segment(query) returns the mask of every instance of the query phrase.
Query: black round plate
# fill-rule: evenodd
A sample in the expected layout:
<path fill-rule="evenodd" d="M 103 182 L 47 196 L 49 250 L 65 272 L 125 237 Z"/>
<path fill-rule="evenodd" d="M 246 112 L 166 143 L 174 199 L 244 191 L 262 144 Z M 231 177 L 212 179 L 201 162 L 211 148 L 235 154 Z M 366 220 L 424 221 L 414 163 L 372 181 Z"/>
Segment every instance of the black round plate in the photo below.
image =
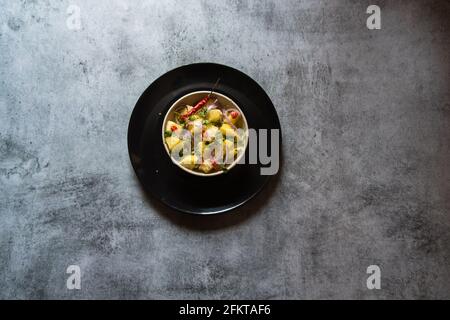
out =
<path fill-rule="evenodd" d="M 260 175 L 261 164 L 238 164 L 227 173 L 211 177 L 200 177 L 189 174 L 176 166 L 165 151 L 161 137 L 162 123 L 165 115 L 172 103 L 180 97 L 192 91 L 205 90 L 210 90 L 219 77 L 221 82 L 214 90 L 230 97 L 238 104 L 245 114 L 250 129 L 280 129 L 280 123 L 275 109 L 270 99 L 261 87 L 247 75 L 235 69 L 223 65 L 208 63 L 199 63 L 180 67 L 170 71 L 160 77 L 149 86 L 140 97 L 132 113 L 128 130 L 128 146 L 131 162 L 139 180 L 148 193 L 170 207 L 183 212 L 199 214 L 211 214 L 224 212 L 235 208 L 243 204 L 256 195 L 266 184 L 271 176 Z M 245 156 L 247 160 L 248 154 L 248 149 Z"/>

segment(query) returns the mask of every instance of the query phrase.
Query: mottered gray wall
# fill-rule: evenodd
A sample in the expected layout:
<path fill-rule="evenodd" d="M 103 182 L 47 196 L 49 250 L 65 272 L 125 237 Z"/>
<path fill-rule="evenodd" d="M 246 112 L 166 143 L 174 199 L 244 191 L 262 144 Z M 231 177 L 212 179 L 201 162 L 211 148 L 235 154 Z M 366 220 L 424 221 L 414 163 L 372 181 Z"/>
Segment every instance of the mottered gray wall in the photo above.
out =
<path fill-rule="evenodd" d="M 365 298 L 450 298 L 450 112 L 449 95 L 450 9 L 448 1 L 180 1 L 0 1 L 0 298 Z M 275 104 L 283 129 L 283 164 L 279 176 L 260 196 L 234 214 L 203 218 L 177 214 L 144 197 L 128 159 L 126 136 L 129 117 L 138 97 L 151 82 L 167 71 L 183 64 L 208 61 L 239 68 L 260 83 Z M 67 290 L 65 269 L 72 264 L 81 266 L 82 290 Z M 382 30 L 366 29 L 366 7 L 372 3 L 381 7 Z M 366 289 L 366 267 L 373 264 L 381 266 L 381 290 Z M 67 9 L 71 3 L 80 7 L 81 29 L 75 31 L 67 26 Z"/>

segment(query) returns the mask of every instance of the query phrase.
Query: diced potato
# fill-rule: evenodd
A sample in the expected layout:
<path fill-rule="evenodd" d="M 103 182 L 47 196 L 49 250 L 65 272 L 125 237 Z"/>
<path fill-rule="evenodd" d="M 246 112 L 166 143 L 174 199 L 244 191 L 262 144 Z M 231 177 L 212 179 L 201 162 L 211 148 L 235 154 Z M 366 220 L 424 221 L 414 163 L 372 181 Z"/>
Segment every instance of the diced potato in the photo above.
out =
<path fill-rule="evenodd" d="M 211 160 L 205 160 L 199 167 L 199 169 L 205 173 L 206 173 L 210 172 L 213 168 L 213 165 Z"/>
<path fill-rule="evenodd" d="M 240 114 L 237 110 L 233 109 L 228 112 L 227 113 L 227 117 L 231 122 L 232 124 L 236 124 L 236 122 L 240 119 L 241 115 Z"/>
<path fill-rule="evenodd" d="M 210 122 L 220 122 L 222 118 L 222 113 L 220 110 L 216 109 L 212 109 L 207 112 L 206 119 Z"/>
<path fill-rule="evenodd" d="M 228 152 L 231 154 L 233 153 L 234 145 L 234 143 L 232 141 L 228 140 L 224 140 L 223 145 L 223 149 L 224 155 L 227 151 Z"/>
<path fill-rule="evenodd" d="M 235 137 L 236 135 L 236 131 L 228 124 L 224 123 L 220 128 L 220 130 L 223 136 L 226 137 Z"/>
<path fill-rule="evenodd" d="M 198 157 L 194 155 L 189 155 L 187 156 L 186 156 L 180 160 L 180 164 L 189 169 L 193 169 L 198 162 Z"/>
<path fill-rule="evenodd" d="M 209 126 L 208 126 L 203 135 L 203 140 L 209 142 L 213 141 L 215 138 L 215 137 L 219 130 L 216 126 L 212 125 L 211 125 Z"/>
<path fill-rule="evenodd" d="M 184 151 L 185 143 L 182 139 L 179 144 L 178 142 L 171 150 L 171 156 L 175 157 L 179 159 L 179 157 L 183 155 Z"/>
<path fill-rule="evenodd" d="M 207 159 L 211 159 L 213 158 L 212 154 L 213 148 L 211 144 L 208 145 L 204 144 L 204 147 L 202 151 L 202 158 L 203 160 Z"/>
<path fill-rule="evenodd" d="M 190 132 L 194 135 L 195 134 L 200 134 L 202 131 L 202 121 L 201 119 L 197 119 L 197 120 L 191 122 L 187 127 Z"/>
<path fill-rule="evenodd" d="M 224 140 L 223 145 L 223 154 L 225 163 L 232 163 L 234 159 L 234 144 L 232 141 L 228 140 Z"/>
<path fill-rule="evenodd" d="M 176 123 L 172 121 L 168 121 L 166 125 L 166 127 L 165 131 L 172 132 L 182 128 L 181 126 Z"/>
<path fill-rule="evenodd" d="M 178 144 L 182 141 L 177 137 L 173 136 L 169 136 L 171 137 L 167 137 L 165 140 L 170 151 Z"/>
<path fill-rule="evenodd" d="M 194 151 L 195 153 L 203 156 L 203 152 L 204 152 L 206 146 L 205 142 L 201 141 L 200 143 L 199 141 L 194 149 Z"/>

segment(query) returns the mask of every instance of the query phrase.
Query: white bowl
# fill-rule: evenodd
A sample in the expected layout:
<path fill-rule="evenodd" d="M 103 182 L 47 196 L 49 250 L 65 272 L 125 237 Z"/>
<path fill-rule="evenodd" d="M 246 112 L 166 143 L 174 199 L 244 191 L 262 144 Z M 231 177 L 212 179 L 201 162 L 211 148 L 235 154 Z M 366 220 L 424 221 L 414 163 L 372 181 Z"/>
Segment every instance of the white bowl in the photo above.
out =
<path fill-rule="evenodd" d="M 175 117 L 175 111 L 187 104 L 193 106 L 211 92 L 209 91 L 196 91 L 187 94 L 175 101 L 169 109 L 164 118 L 162 128 L 162 142 L 168 155 L 171 159 L 178 167 L 187 172 L 194 175 L 207 177 L 220 175 L 224 173 L 224 170 L 218 171 L 211 173 L 203 173 L 188 169 L 176 161 L 171 155 L 167 145 L 165 142 L 165 129 L 166 125 L 169 120 L 174 121 Z M 245 139 L 243 151 L 238 156 L 227 168 L 227 171 L 231 170 L 241 159 L 245 154 L 248 143 L 248 124 L 244 114 L 237 104 L 230 98 L 222 94 L 215 92 L 210 97 L 218 99 L 218 102 L 227 109 L 233 108 L 239 111 L 241 115 L 242 128 L 245 132 Z"/>

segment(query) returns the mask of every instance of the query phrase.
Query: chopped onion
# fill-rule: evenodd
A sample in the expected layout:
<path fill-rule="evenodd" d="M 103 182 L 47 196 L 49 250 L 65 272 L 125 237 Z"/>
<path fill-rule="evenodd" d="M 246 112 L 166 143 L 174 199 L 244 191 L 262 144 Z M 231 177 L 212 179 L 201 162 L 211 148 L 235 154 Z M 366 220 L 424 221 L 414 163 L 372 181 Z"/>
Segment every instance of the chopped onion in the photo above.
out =
<path fill-rule="evenodd" d="M 207 107 L 208 112 L 210 110 L 219 108 L 220 103 L 219 105 L 218 100 L 217 98 L 215 101 L 214 99 L 214 102 Z"/>
<path fill-rule="evenodd" d="M 228 111 L 227 109 L 227 113 L 224 113 L 224 117 L 223 117 L 225 121 L 228 124 L 235 130 L 237 130 L 237 128 L 228 118 Z"/>

